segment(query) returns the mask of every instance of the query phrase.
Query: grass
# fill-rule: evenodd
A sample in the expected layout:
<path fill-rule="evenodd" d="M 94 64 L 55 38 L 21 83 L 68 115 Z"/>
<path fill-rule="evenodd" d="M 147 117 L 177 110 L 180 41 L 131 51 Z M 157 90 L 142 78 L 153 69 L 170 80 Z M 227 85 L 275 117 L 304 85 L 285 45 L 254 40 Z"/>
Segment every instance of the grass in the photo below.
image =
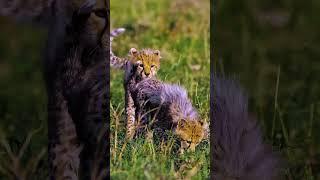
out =
<path fill-rule="evenodd" d="M 113 48 L 116 54 L 123 56 L 127 55 L 130 48 L 134 47 L 138 49 L 145 48 L 149 48 L 160 49 L 162 58 L 161 67 L 158 73 L 158 78 L 164 81 L 179 84 L 186 88 L 194 106 L 197 108 L 201 116 L 208 121 L 209 107 L 209 48 L 209 1 L 202 1 L 182 0 L 172 1 L 168 0 L 160 1 L 153 0 L 127 1 L 119 1 L 111 0 L 111 28 L 123 27 L 127 29 L 125 33 L 114 40 Z M 209 143 L 207 142 L 200 144 L 195 153 L 180 155 L 174 151 L 176 145 L 174 136 L 171 141 L 168 141 L 161 144 L 148 139 L 140 138 L 130 142 L 126 142 L 124 136 L 125 131 L 124 110 L 123 73 L 118 70 L 111 70 L 111 110 L 111 150 L 111 179 L 173 179 L 180 178 L 205 179 L 209 177 Z"/>

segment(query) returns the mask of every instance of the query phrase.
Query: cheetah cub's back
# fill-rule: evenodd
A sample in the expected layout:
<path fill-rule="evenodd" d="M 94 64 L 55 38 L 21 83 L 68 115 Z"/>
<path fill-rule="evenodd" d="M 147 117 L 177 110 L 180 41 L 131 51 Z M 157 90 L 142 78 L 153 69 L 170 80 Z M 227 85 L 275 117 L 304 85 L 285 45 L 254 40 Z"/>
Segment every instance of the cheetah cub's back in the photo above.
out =
<path fill-rule="evenodd" d="M 138 106 L 136 114 L 144 114 L 150 112 L 151 119 L 155 118 L 155 120 L 151 126 L 154 129 L 159 128 L 165 130 L 172 130 L 179 138 L 181 143 L 180 152 L 183 153 L 187 149 L 194 151 L 196 146 L 204 139 L 208 138 L 209 131 L 208 124 L 199 117 L 197 110 L 193 107 L 185 89 L 180 86 L 173 84 L 164 83 L 156 79 L 149 78 L 142 81 L 138 83 L 135 88 L 132 92 L 133 96 L 136 106 Z M 158 109 L 157 111 L 153 111 L 154 109 Z"/>

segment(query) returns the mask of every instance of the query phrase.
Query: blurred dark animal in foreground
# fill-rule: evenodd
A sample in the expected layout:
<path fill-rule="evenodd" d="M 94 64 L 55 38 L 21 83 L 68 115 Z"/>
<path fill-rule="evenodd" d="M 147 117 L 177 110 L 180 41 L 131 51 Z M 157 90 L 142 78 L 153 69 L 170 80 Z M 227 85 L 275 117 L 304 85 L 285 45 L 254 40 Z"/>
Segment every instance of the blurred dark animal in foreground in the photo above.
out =
<path fill-rule="evenodd" d="M 213 179 L 223 179 L 258 180 L 268 180 L 280 178 L 280 174 L 282 162 L 277 154 L 273 152 L 271 148 L 263 142 L 261 130 L 259 128 L 256 121 L 248 112 L 248 99 L 238 84 L 233 80 L 212 76 L 213 83 L 211 87 L 211 93 L 212 97 L 211 104 L 212 129 L 213 135 L 211 151 L 211 172 L 213 176 Z"/>
<path fill-rule="evenodd" d="M 49 149 L 49 175 L 51 179 L 61 179 L 65 178 L 76 179 L 80 177 L 84 179 L 98 179 L 106 176 L 109 162 L 107 161 L 109 154 L 107 124 L 108 114 L 109 93 L 107 87 L 109 83 L 109 60 L 108 55 L 109 47 L 109 2 L 102 0 L 74 0 L 70 1 L 58 0 L 46 0 L 35 3 L 34 1 L 16 0 L 12 1 L 0 1 L 0 15 L 11 17 L 19 21 L 33 22 L 41 24 L 48 28 L 48 38 L 44 58 L 44 75 L 46 84 L 48 99 L 48 127 Z"/>

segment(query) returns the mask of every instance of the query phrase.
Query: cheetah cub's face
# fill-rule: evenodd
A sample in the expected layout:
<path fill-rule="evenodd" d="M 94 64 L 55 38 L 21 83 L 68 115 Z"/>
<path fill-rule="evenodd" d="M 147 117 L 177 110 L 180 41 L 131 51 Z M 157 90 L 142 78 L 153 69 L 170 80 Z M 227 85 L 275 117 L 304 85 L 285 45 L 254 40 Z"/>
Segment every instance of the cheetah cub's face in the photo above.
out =
<path fill-rule="evenodd" d="M 161 60 L 160 52 L 159 50 L 147 49 L 143 49 L 140 51 L 136 50 L 135 48 L 131 48 L 130 50 L 130 54 L 131 60 L 135 65 L 136 71 L 135 71 L 137 76 L 143 78 L 141 79 L 150 78 L 156 76 L 158 69 L 159 71 L 160 65 L 160 58 Z"/>
<path fill-rule="evenodd" d="M 195 151 L 195 147 L 203 140 L 208 138 L 209 130 L 208 125 L 207 123 L 200 120 L 189 120 L 181 119 L 178 123 L 178 124 L 175 130 L 175 134 L 180 138 L 181 142 L 180 153 L 183 153 L 185 149 L 186 150 L 190 150 L 193 152 Z"/>

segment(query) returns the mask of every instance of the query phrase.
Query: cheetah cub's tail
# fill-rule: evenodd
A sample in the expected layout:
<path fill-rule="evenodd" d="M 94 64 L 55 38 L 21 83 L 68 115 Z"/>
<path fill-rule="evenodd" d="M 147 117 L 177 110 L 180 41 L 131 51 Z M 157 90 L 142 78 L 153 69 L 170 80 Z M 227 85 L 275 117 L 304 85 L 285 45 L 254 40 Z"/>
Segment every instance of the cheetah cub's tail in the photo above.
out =
<path fill-rule="evenodd" d="M 125 28 L 118 28 L 116 29 L 111 32 L 110 33 L 110 41 L 111 41 L 116 37 L 123 33 L 125 30 Z"/>
<path fill-rule="evenodd" d="M 116 29 L 111 32 L 110 33 L 110 66 L 117 69 L 122 69 L 125 62 L 125 59 L 118 57 L 115 55 L 114 54 L 112 50 L 112 43 L 113 39 L 123 33 L 126 30 L 123 28 L 118 28 Z"/>

